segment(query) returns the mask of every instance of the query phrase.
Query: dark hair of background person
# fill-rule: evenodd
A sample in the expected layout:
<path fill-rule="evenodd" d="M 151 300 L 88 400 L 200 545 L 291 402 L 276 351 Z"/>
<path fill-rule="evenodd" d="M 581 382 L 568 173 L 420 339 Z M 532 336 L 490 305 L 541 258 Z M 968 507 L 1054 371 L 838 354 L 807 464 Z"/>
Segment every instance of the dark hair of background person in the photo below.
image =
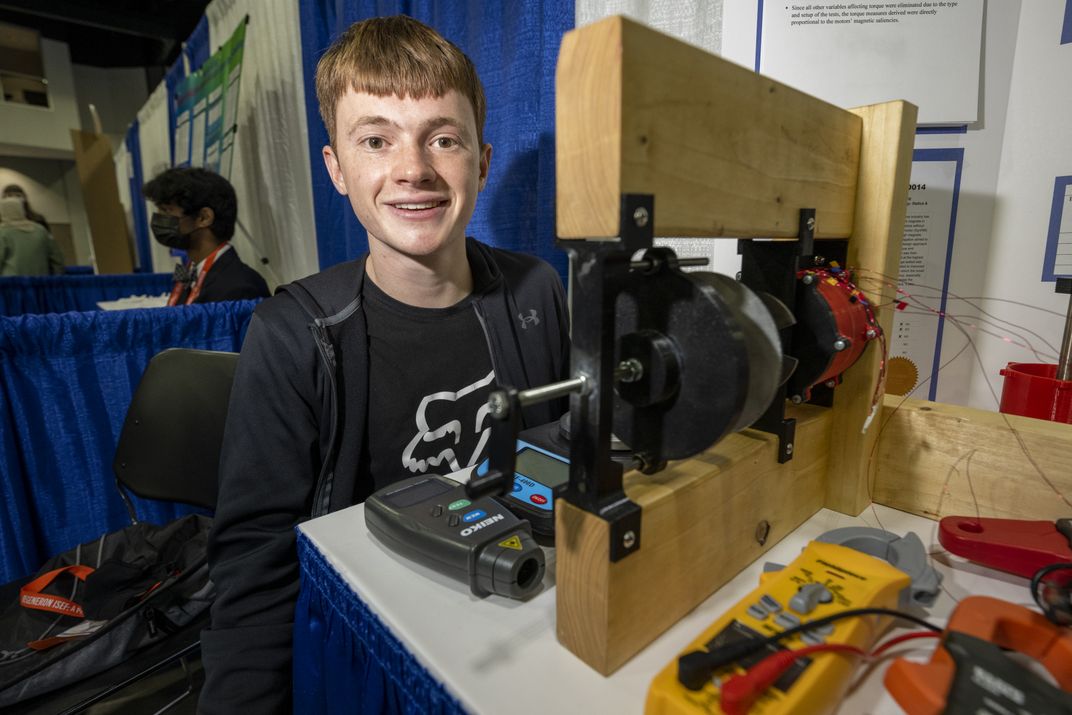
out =
<path fill-rule="evenodd" d="M 17 196 L 21 197 L 26 216 L 30 220 L 41 225 L 51 233 L 51 229 L 47 221 L 44 216 L 34 211 L 30 205 L 26 192 L 20 185 L 14 183 L 5 186 L 0 194 L 1 197 Z"/>
<path fill-rule="evenodd" d="M 200 168 L 180 167 L 166 170 L 145 184 L 142 191 L 145 198 L 157 205 L 171 204 L 180 207 L 186 216 L 196 216 L 202 207 L 211 208 L 216 216 L 210 230 L 220 242 L 228 240 L 233 236 L 237 212 L 237 201 L 234 189 L 226 179 L 216 173 Z"/>

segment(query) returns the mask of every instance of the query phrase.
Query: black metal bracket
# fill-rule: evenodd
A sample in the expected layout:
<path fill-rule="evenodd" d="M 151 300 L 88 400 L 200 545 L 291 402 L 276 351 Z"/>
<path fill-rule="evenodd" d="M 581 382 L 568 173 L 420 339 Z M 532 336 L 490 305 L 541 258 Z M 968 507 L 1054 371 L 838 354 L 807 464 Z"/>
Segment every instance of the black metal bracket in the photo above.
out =
<path fill-rule="evenodd" d="M 641 508 L 625 496 L 622 484 L 623 466 L 611 458 L 610 441 L 613 418 L 615 355 L 615 306 L 617 297 L 629 279 L 631 258 L 636 252 L 653 246 L 654 200 L 653 195 L 623 194 L 620 203 L 619 236 L 617 240 L 559 240 L 556 245 L 570 255 L 573 315 L 571 375 L 588 377 L 588 390 L 571 395 L 570 482 L 563 499 L 607 521 L 610 528 L 609 560 L 615 562 L 636 551 L 641 543 Z"/>
<path fill-rule="evenodd" d="M 741 282 L 753 290 L 767 292 L 780 301 L 795 315 L 796 307 L 797 273 L 803 267 L 816 265 L 814 242 L 816 212 L 814 208 L 803 208 L 799 215 L 798 238 L 796 243 L 763 244 L 762 249 L 751 240 L 743 239 L 738 242 L 738 252 L 742 257 Z M 796 419 L 785 417 L 786 384 L 782 383 L 765 413 L 751 426 L 755 429 L 777 435 L 779 444 L 778 463 L 784 463 L 793 458 Z M 780 329 L 780 338 L 784 355 L 792 354 L 793 325 Z"/>
<path fill-rule="evenodd" d="M 487 474 L 478 477 L 474 474 L 466 484 L 466 494 L 473 500 L 489 496 L 495 496 L 508 493 L 514 483 L 516 462 L 517 440 L 520 429 L 520 419 L 522 410 L 517 390 L 513 388 L 506 388 L 492 394 L 490 401 L 491 432 L 489 437 L 488 454 L 489 461 Z"/>

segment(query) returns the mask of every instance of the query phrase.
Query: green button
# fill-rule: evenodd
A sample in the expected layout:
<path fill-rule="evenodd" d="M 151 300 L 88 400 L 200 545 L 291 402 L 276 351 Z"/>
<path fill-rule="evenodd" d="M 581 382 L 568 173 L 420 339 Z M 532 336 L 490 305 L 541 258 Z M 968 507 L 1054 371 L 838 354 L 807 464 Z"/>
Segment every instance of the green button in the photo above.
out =
<path fill-rule="evenodd" d="M 472 503 L 466 499 L 461 499 L 453 502 L 447 508 L 452 511 L 458 510 L 469 506 Z"/>

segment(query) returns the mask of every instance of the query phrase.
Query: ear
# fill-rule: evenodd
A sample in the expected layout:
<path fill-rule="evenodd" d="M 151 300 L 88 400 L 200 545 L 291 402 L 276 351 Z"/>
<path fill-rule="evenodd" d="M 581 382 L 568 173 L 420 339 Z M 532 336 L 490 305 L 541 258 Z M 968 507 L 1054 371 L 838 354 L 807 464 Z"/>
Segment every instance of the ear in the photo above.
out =
<path fill-rule="evenodd" d="M 484 189 L 488 178 L 492 153 L 492 145 L 488 144 L 484 144 L 481 150 L 480 165 L 479 183 L 478 187 L 481 192 Z"/>
<path fill-rule="evenodd" d="M 348 193 L 345 183 L 345 179 L 340 166 L 338 158 L 331 145 L 325 145 L 322 149 L 322 154 L 325 165 L 331 180 L 338 193 L 342 195 L 347 195 Z"/>
<path fill-rule="evenodd" d="M 196 228 L 206 228 L 212 226 L 214 223 L 215 216 L 213 208 L 207 207 L 202 207 L 197 215 L 196 224 Z"/>

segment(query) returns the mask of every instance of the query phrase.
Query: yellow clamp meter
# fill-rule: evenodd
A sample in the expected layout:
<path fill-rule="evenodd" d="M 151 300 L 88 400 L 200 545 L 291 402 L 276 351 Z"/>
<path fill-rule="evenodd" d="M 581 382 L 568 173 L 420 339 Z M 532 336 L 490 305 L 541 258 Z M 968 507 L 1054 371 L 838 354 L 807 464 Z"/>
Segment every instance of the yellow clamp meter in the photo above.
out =
<path fill-rule="evenodd" d="M 762 574 L 759 585 L 691 643 L 682 654 L 700 650 L 711 651 L 743 641 L 767 637 L 846 610 L 864 608 L 897 608 L 902 593 L 912 585 L 912 577 L 883 560 L 846 546 L 812 541 L 790 565 L 776 572 Z M 721 680 L 741 672 L 779 650 L 823 643 L 851 645 L 869 651 L 893 620 L 889 616 L 853 616 L 789 636 L 716 671 L 689 689 L 679 679 L 679 663 L 676 658 L 657 675 L 649 689 L 645 709 L 646 715 L 686 715 L 721 712 L 719 684 Z M 856 665 L 856 657 L 840 653 L 825 653 L 799 658 L 753 704 L 748 713 L 758 715 L 826 713 L 832 711 L 841 700 Z"/>

